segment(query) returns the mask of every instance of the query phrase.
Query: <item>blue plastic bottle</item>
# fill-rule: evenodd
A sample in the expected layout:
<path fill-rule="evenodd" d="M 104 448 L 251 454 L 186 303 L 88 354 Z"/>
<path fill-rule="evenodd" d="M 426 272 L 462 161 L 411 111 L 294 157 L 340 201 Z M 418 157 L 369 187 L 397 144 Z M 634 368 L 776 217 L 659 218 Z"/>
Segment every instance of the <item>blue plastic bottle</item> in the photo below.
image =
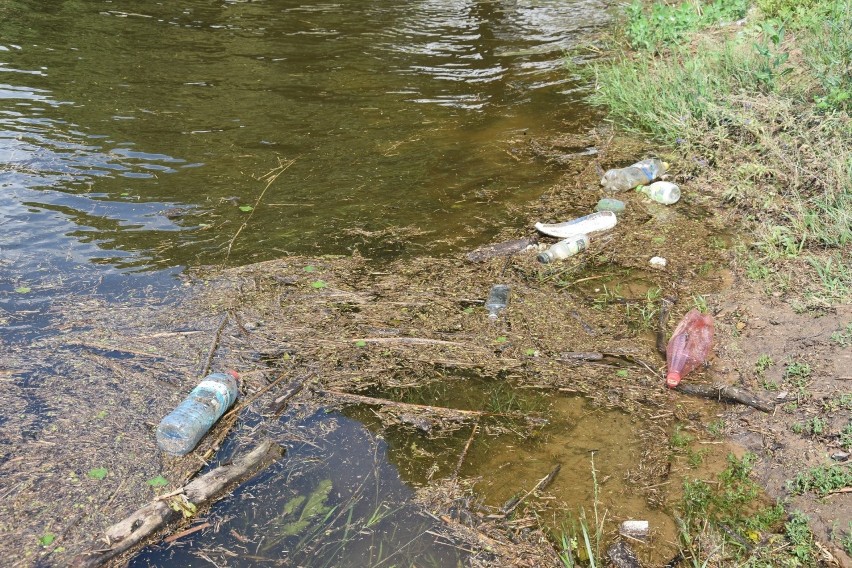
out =
<path fill-rule="evenodd" d="M 182 456 L 193 450 L 200 440 L 235 401 L 238 395 L 237 372 L 231 371 L 227 373 L 213 373 L 204 378 L 190 393 L 184 401 L 162 420 L 158 426 L 156 435 L 158 448 L 173 455 Z"/>

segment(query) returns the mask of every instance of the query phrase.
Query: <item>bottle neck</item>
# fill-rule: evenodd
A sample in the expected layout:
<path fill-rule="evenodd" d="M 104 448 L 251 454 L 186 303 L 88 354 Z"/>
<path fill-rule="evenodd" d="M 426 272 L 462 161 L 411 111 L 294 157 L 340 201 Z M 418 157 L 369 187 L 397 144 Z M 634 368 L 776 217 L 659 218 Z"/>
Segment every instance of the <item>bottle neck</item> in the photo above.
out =
<path fill-rule="evenodd" d="M 668 388 L 674 388 L 678 386 L 681 381 L 681 374 L 676 372 L 668 372 L 666 380 L 666 384 Z"/>

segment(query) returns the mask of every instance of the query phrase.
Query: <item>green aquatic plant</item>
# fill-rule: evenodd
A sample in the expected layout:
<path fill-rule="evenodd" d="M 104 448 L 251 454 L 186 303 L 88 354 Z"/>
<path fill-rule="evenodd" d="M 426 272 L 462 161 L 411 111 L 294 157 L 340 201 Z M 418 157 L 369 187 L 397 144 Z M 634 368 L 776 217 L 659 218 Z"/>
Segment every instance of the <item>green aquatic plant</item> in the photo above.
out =
<path fill-rule="evenodd" d="M 319 482 L 316 488 L 308 495 L 298 495 L 288 500 L 282 508 L 281 513 L 273 525 L 273 531 L 278 537 L 277 542 L 284 538 L 302 533 L 317 517 L 326 515 L 333 508 L 326 504 L 332 488 L 332 483 L 330 479 L 326 479 Z"/>

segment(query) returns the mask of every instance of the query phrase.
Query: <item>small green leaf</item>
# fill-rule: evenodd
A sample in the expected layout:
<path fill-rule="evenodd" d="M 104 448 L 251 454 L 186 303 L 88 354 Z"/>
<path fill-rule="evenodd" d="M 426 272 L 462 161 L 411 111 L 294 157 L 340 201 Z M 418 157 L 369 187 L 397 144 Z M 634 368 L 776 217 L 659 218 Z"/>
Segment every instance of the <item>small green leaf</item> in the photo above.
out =
<path fill-rule="evenodd" d="M 313 265 L 308 265 L 303 268 L 303 270 L 306 272 L 313 272 L 317 270 L 315 266 Z"/>
<path fill-rule="evenodd" d="M 626 378 L 630 375 L 629 374 L 628 370 L 620 370 L 616 372 L 616 376 L 617 376 L 621 378 Z"/>
<path fill-rule="evenodd" d="M 243 206 L 239 206 L 239 209 L 244 212 L 249 212 L 253 211 L 253 207 L 250 205 L 241 205 Z"/>
<path fill-rule="evenodd" d="M 355 345 L 358 347 L 365 347 L 366 345 L 366 341 L 362 340 L 359 340 L 355 342 Z"/>
<path fill-rule="evenodd" d="M 87 475 L 92 479 L 99 480 L 103 480 L 106 476 L 109 471 L 105 468 L 94 468 L 89 471 Z"/>
<path fill-rule="evenodd" d="M 528 356 L 537 356 L 537 354 L 538 354 L 536 350 L 531 348 L 529 348 L 525 350 L 525 354 Z"/>
<path fill-rule="evenodd" d="M 471 314 L 474 312 L 474 308 L 472 307 L 468 307 L 464 309 L 463 312 L 467 314 Z"/>
<path fill-rule="evenodd" d="M 16 287 L 14 291 L 18 293 L 25 294 L 30 292 L 32 288 L 24 286 L 20 286 L 22 287 Z"/>
<path fill-rule="evenodd" d="M 495 341 L 498 343 L 504 343 L 508 341 L 508 340 L 506 336 L 499 336 L 501 337 L 497 337 Z"/>
<path fill-rule="evenodd" d="M 160 475 L 148 480 L 147 484 L 154 488 L 164 487 L 169 485 L 169 481 L 161 475 Z"/>
<path fill-rule="evenodd" d="M 321 289 L 327 287 L 327 285 L 325 281 L 321 280 L 317 280 L 313 282 L 312 281 L 311 286 L 316 289 Z"/>
<path fill-rule="evenodd" d="M 95 415 L 95 419 L 103 419 L 108 415 L 108 411 L 106 410 L 102 410 L 97 414 Z"/>
<path fill-rule="evenodd" d="M 54 542 L 56 538 L 55 534 L 47 532 L 38 539 L 39 544 L 44 547 L 48 546 Z"/>

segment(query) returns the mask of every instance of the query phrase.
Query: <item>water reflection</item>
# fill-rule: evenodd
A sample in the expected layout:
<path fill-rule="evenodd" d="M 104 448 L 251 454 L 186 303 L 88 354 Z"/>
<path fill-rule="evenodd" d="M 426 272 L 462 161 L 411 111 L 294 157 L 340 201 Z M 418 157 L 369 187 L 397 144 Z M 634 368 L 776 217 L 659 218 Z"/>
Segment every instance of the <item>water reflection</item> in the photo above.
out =
<path fill-rule="evenodd" d="M 235 2 L 213 5 L 198 1 L 174 5 L 146 1 L 135 3 L 132 10 L 89 2 L 67 2 L 48 7 L 36 2 L 16 1 L 4 8 L 0 31 L 8 41 L 0 52 L 0 67 L 7 81 L 0 89 L 0 157 L 13 168 L 2 179 L 4 188 L 87 193 L 120 205 L 111 214 L 125 219 L 103 241 L 135 258 L 135 266 L 170 266 L 223 261 L 224 248 L 245 217 L 239 206 L 251 203 L 262 188 L 257 178 L 283 158 L 298 160 L 257 211 L 229 255 L 232 262 L 263 260 L 286 252 L 349 252 L 355 248 L 372 255 L 397 254 L 403 250 L 366 236 L 394 226 L 416 228 L 421 237 L 406 244 L 414 250 L 436 250 L 488 238 L 488 225 L 508 220 L 502 206 L 482 208 L 483 203 L 530 198 L 549 184 L 539 168 L 517 163 L 506 154 L 508 141 L 525 131 L 591 122 L 575 98 L 564 100 L 552 87 L 568 80 L 561 69 L 563 50 L 576 45 L 606 21 L 604 1 L 478 2 L 406 2 L 387 0 L 352 7 L 322 2 Z M 142 223 L 135 212 L 139 203 L 190 206 L 210 212 L 208 222 Z M 26 195 L 31 208 L 42 201 L 51 213 L 28 218 L 25 231 L 55 233 L 56 203 Z M 61 231 L 62 248 L 84 248 L 72 243 L 77 231 Z M 182 226 L 187 234 L 174 241 L 157 232 Z M 150 229 L 150 243 L 128 232 Z M 487 222 L 471 228 L 472 214 Z M 346 233 L 355 227 L 362 233 L 358 239 Z M 202 223 L 214 230 L 197 232 Z"/>

